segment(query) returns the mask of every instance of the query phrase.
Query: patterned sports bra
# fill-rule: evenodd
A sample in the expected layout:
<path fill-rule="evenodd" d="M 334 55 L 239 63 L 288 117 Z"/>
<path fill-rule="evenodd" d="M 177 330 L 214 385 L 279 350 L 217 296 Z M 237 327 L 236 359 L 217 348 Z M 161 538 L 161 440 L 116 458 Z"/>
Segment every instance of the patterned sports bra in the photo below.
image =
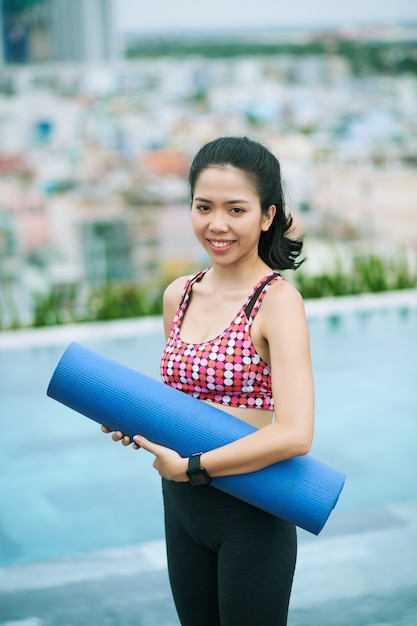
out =
<path fill-rule="evenodd" d="M 252 343 L 250 333 L 252 323 L 259 309 L 266 292 L 271 285 L 279 280 L 285 280 L 278 273 L 272 272 L 264 277 L 251 291 L 247 299 L 232 322 L 221 335 L 207 342 L 200 344 L 189 343 L 182 341 L 180 334 L 182 322 L 190 297 L 193 285 L 202 279 L 207 269 L 192 276 L 186 283 L 180 304 L 172 321 L 170 332 L 160 363 L 161 378 L 164 383 L 202 400 L 208 400 L 222 405 L 240 408 L 255 408 L 274 411 L 274 403 L 272 395 L 271 372 L 270 367 L 257 353 Z"/>

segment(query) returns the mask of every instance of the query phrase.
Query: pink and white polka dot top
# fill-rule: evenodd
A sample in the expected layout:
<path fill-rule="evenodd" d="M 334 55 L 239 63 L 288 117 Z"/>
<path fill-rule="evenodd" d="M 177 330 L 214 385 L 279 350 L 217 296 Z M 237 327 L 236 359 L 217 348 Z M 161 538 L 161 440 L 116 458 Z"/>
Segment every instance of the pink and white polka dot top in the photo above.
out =
<path fill-rule="evenodd" d="M 207 342 L 200 344 L 189 343 L 182 341 L 180 334 L 183 317 L 189 301 L 193 285 L 204 277 L 207 269 L 191 277 L 186 283 L 181 301 L 172 322 L 168 339 L 161 359 L 160 370 L 162 379 L 164 383 L 202 400 L 206 400 L 223 405 L 240 408 L 255 408 L 274 411 L 274 401 L 272 395 L 271 372 L 270 367 L 257 353 L 252 343 L 250 333 L 252 323 L 268 288 L 278 280 L 285 280 L 278 273 L 272 272 L 263 278 L 250 292 L 247 299 L 232 322 L 221 335 Z"/>

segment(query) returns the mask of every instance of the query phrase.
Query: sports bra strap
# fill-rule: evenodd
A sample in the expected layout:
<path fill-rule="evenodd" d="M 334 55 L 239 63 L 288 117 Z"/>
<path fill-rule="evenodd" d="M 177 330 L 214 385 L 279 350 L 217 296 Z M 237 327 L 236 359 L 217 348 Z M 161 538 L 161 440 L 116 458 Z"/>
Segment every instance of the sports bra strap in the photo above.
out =
<path fill-rule="evenodd" d="M 260 295 L 265 286 L 278 276 L 281 275 L 277 272 L 275 272 L 270 275 L 266 277 L 266 278 L 257 288 L 254 293 L 245 307 L 245 312 L 247 319 L 251 316 L 252 310 Z"/>
<path fill-rule="evenodd" d="M 181 309 L 195 282 L 198 282 L 207 271 L 207 269 L 204 270 L 199 272 L 195 274 L 188 280 L 186 282 L 183 290 L 181 299 L 178 308 Z"/>
<path fill-rule="evenodd" d="M 249 301 L 244 308 L 244 309 L 247 318 L 248 320 L 252 312 L 253 308 L 264 288 L 268 284 L 273 280 L 280 275 L 278 272 L 273 272 L 272 274 L 268 275 L 262 283 L 258 287 L 253 294 Z M 195 282 L 198 282 L 207 271 L 208 268 L 202 271 L 201 271 L 194 275 L 187 281 L 183 291 L 182 297 L 178 308 L 182 309 L 189 294 Z"/>

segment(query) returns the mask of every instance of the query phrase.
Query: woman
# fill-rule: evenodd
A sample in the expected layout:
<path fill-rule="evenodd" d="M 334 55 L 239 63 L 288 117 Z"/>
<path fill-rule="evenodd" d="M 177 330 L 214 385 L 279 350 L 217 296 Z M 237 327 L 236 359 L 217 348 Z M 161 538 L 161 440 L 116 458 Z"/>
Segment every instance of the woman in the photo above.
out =
<path fill-rule="evenodd" d="M 307 324 L 301 295 L 276 270 L 297 269 L 303 242 L 291 238 L 292 218 L 285 213 L 279 162 L 263 145 L 245 138 L 225 137 L 209 142 L 197 154 L 190 168 L 191 216 L 194 233 L 211 260 L 210 268 L 191 277 L 181 277 L 169 285 L 164 295 L 164 323 L 167 342 L 161 361 L 161 374 L 164 382 L 215 406 L 256 427 L 252 434 L 220 448 L 187 459 L 170 449 L 153 443 L 138 434 L 134 439 L 133 447 L 146 449 L 155 456 L 154 467 L 162 476 L 169 575 L 178 615 L 183 626 L 284 626 L 286 622 L 296 558 L 296 531 L 293 525 L 213 488 L 206 487 L 213 477 L 252 472 L 279 461 L 310 451 L 313 433 L 314 396 Z M 120 432 L 114 432 L 113 439 L 128 445 L 132 442 Z"/>

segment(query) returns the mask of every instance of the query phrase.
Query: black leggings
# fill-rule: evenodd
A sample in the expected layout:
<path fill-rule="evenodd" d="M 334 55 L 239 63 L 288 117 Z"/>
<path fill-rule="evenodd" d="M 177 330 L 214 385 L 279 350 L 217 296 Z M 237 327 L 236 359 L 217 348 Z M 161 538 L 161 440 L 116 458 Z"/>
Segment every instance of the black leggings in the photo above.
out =
<path fill-rule="evenodd" d="M 297 543 L 295 526 L 224 493 L 213 487 L 194 488 L 189 484 L 163 480 L 166 537 L 169 575 L 175 604 L 182 626 L 286 626 L 288 608 L 296 559 Z"/>

